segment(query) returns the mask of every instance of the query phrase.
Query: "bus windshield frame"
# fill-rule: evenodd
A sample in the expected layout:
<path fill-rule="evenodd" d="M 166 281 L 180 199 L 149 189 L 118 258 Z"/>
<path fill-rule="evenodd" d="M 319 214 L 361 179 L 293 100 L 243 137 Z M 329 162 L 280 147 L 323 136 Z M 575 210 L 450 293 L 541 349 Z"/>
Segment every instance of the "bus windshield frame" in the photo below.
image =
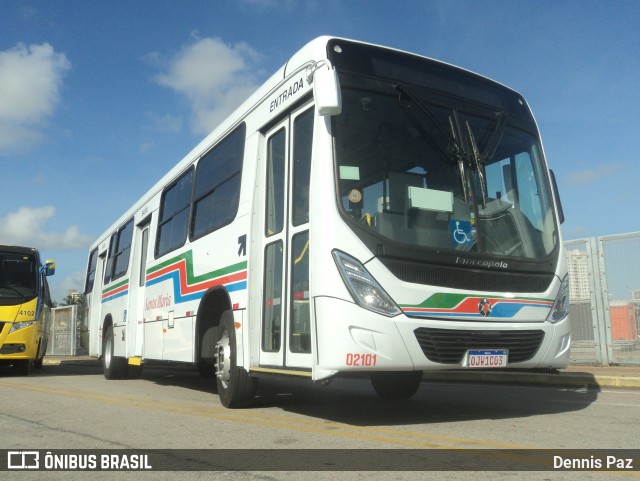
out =
<path fill-rule="evenodd" d="M 517 93 L 488 79 L 452 66 L 413 55 L 366 45 L 335 41 L 329 44 L 328 54 L 339 75 L 342 89 L 343 112 L 332 118 L 336 179 L 340 212 L 352 229 L 376 255 L 409 258 L 466 268 L 490 265 L 502 271 L 554 272 L 559 250 L 559 230 L 548 172 L 535 122 L 524 99 Z"/>

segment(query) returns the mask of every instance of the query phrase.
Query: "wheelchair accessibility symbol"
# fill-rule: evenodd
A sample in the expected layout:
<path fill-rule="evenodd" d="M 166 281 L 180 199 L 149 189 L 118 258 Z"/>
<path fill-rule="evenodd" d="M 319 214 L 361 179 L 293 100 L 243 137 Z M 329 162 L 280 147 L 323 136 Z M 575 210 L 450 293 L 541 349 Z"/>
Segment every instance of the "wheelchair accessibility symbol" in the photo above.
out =
<path fill-rule="evenodd" d="M 455 247 L 462 246 L 470 246 L 473 242 L 472 227 L 470 222 L 466 221 L 450 220 L 450 231 L 452 243 Z"/>

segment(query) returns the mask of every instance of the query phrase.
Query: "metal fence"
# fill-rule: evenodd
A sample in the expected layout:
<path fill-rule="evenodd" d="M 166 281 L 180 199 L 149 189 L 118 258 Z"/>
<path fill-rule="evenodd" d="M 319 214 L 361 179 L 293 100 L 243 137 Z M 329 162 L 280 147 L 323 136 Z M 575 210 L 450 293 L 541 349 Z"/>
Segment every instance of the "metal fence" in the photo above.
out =
<path fill-rule="evenodd" d="M 85 353 L 81 343 L 81 327 L 80 318 L 81 306 L 71 305 L 52 309 L 50 336 L 46 353 L 48 355 L 54 355 L 73 356 Z"/>
<path fill-rule="evenodd" d="M 571 362 L 575 364 L 616 365 L 640 364 L 640 270 L 640 232 L 569 241 L 565 242 L 571 287 L 570 315 L 572 331 Z"/>

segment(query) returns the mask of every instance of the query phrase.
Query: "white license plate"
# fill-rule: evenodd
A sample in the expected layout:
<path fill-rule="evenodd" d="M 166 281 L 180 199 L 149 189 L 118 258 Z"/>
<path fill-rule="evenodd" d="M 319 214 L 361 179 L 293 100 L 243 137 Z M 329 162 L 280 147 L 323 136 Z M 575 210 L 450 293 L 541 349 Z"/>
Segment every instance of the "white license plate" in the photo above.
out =
<path fill-rule="evenodd" d="M 469 368 L 502 368 L 507 367 L 508 359 L 508 350 L 467 350 L 461 366 Z"/>

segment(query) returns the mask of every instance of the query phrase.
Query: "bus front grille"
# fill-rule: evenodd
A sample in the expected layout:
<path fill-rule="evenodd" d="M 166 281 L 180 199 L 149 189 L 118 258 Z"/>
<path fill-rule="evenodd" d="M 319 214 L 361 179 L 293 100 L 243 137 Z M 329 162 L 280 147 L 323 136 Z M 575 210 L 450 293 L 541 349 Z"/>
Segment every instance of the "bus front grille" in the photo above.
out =
<path fill-rule="evenodd" d="M 443 364 L 460 364 L 467 350 L 472 349 L 509 349 L 508 363 L 529 361 L 536 354 L 544 338 L 544 330 L 493 330 L 489 331 L 440 329 L 434 328 L 419 328 L 414 331 L 418 342 L 424 354 L 430 361 Z"/>

